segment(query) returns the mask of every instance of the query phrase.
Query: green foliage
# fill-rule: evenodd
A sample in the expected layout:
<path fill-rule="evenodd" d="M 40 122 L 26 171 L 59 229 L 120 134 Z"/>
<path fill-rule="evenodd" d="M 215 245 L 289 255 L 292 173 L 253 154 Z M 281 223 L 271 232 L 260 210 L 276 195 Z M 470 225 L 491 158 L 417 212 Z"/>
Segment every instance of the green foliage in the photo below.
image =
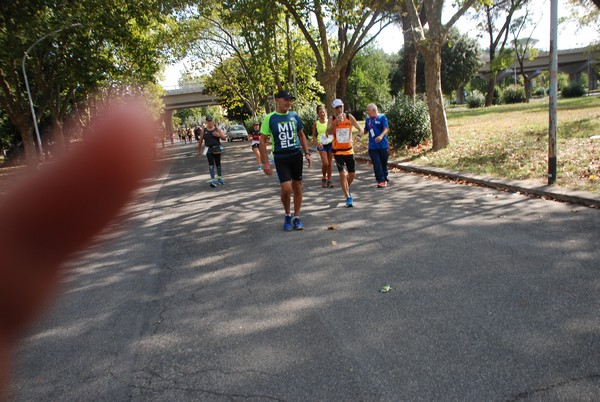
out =
<path fill-rule="evenodd" d="M 477 40 L 471 38 L 466 34 L 461 35 L 457 28 L 452 28 L 449 32 L 448 37 L 448 41 L 441 51 L 442 63 L 441 69 L 442 79 L 442 90 L 445 95 L 450 95 L 452 91 L 467 83 L 470 79 L 476 75 L 481 63 L 480 60 L 480 48 Z"/>
<path fill-rule="evenodd" d="M 22 149 L 22 143 L 19 145 L 19 134 L 17 129 L 11 122 L 2 110 L 0 108 L 0 151 L 4 153 L 0 155 L 0 157 L 4 157 L 4 161 L 9 163 L 18 162 L 19 157 L 21 157 Z"/>
<path fill-rule="evenodd" d="M 408 146 L 415 146 L 419 144 L 430 137 L 431 133 L 429 115 L 428 109 L 426 103 L 418 99 L 413 100 L 409 97 L 403 95 L 399 95 L 386 114 L 390 128 L 389 135 L 389 139 L 392 145 L 398 148 Z"/>
<path fill-rule="evenodd" d="M 564 98 L 572 98 L 584 96 L 586 92 L 585 88 L 582 83 L 578 82 L 572 82 L 571 84 L 565 87 L 561 90 L 561 96 Z"/>
<path fill-rule="evenodd" d="M 369 46 L 361 50 L 354 58 L 352 72 L 348 78 L 346 94 L 344 101 L 347 105 L 351 107 L 351 113 L 359 120 L 363 120 L 363 115 L 367 104 L 374 103 L 380 106 L 385 103 L 389 103 L 391 99 L 388 77 L 390 73 L 390 63 L 385 53 L 381 50 Z"/>
<path fill-rule="evenodd" d="M 567 87 L 570 83 L 568 74 L 564 73 L 558 73 L 557 76 L 557 88 L 559 92 L 562 91 L 563 88 Z"/>
<path fill-rule="evenodd" d="M 404 81 L 406 80 L 405 73 L 405 63 L 406 61 L 403 48 L 398 54 L 396 60 L 392 65 L 392 71 L 390 76 L 391 88 L 391 93 L 394 94 L 403 92 Z M 418 54 L 417 60 L 416 79 L 416 93 L 425 93 L 425 87 L 424 62 L 422 55 Z"/>
<path fill-rule="evenodd" d="M 6 90 L 0 92 L 0 108 L 4 109 L 20 133 L 28 160 L 35 158 L 30 118 L 23 119 L 22 115 L 29 110 L 27 98 L 23 94 L 24 85 L 20 62 L 25 50 L 35 44 L 29 51 L 26 66 L 29 84 L 38 117 L 58 124 L 54 133 L 55 139 L 60 145 L 62 137 L 60 127 L 77 105 L 82 105 L 97 96 L 103 101 L 115 95 L 155 93 L 147 91 L 146 84 L 153 83 L 163 61 L 162 46 L 158 39 L 174 7 L 182 5 L 183 0 L 149 0 L 143 4 L 135 0 L 88 0 L 59 2 L 51 0 L 11 0 L 7 6 L 0 7 L 0 80 Z M 81 107 L 78 116 L 90 116 Z"/>
<path fill-rule="evenodd" d="M 469 82 L 466 86 L 465 84 L 465 89 L 468 93 L 474 90 L 478 90 L 480 92 L 484 94 L 487 92 L 488 82 L 482 78 L 480 77 L 476 77 L 469 81 Z"/>
<path fill-rule="evenodd" d="M 496 105 L 500 104 L 501 102 L 502 91 L 500 87 L 497 84 L 495 87 L 494 85 L 493 100 L 493 104 Z"/>
<path fill-rule="evenodd" d="M 251 116 L 263 113 L 271 108 L 270 101 L 279 86 L 291 87 L 288 83 L 295 80 L 298 96 L 298 102 L 308 102 L 322 89 L 315 78 L 314 55 L 299 31 L 291 30 L 288 35 L 281 27 L 285 25 L 279 14 L 272 13 L 274 4 L 261 5 L 261 0 L 251 2 L 239 2 L 227 1 L 222 5 L 215 4 L 215 15 L 208 20 L 200 18 L 193 25 L 194 34 L 189 38 L 189 54 L 198 72 L 205 75 L 206 91 L 218 96 L 222 105 L 227 109 L 229 117 L 238 121 L 243 121 Z M 255 13 L 254 6 L 258 9 L 269 9 L 265 14 Z M 289 55 L 288 41 L 294 55 Z M 247 14 L 252 14 L 253 18 L 247 18 Z M 293 70 L 290 61 L 294 60 Z"/>
<path fill-rule="evenodd" d="M 544 97 L 546 94 L 547 88 L 540 86 L 539 86 L 535 88 L 533 92 L 533 96 L 538 97 Z"/>
<path fill-rule="evenodd" d="M 467 106 L 470 108 L 474 108 L 483 107 L 485 104 L 485 96 L 478 90 L 473 90 L 472 92 L 467 95 L 466 100 Z"/>
<path fill-rule="evenodd" d="M 508 49 L 502 48 L 504 49 L 499 49 L 491 65 L 491 70 L 497 72 L 505 70 L 511 66 L 514 62 L 514 54 L 512 49 Z"/>
<path fill-rule="evenodd" d="M 525 102 L 526 100 L 525 90 L 523 86 L 511 84 L 502 91 L 501 97 L 502 103 L 508 104 L 521 103 Z"/>
<path fill-rule="evenodd" d="M 477 90 L 485 96 L 487 96 L 488 88 L 488 81 L 483 79 L 478 76 L 470 81 L 468 85 L 465 86 L 465 90 L 470 91 Z M 495 105 L 500 103 L 501 99 L 501 91 L 500 87 L 496 85 L 494 88 L 493 99 L 493 104 Z"/>
<path fill-rule="evenodd" d="M 308 139 L 312 137 L 312 128 L 314 124 L 317 119 L 317 114 L 316 109 L 319 104 L 315 102 L 310 104 L 305 105 L 298 110 L 299 115 L 303 124 L 303 130 Z"/>
<path fill-rule="evenodd" d="M 462 85 L 468 83 L 476 75 L 480 65 L 480 48 L 476 40 L 469 38 L 467 34 L 460 34 L 456 28 L 450 30 L 447 44 L 443 46 L 441 51 L 442 63 L 441 72 L 442 90 L 445 95 L 451 95 L 451 93 Z M 393 65 L 391 76 L 391 81 L 392 93 L 397 93 L 402 90 L 404 79 L 404 54 L 402 50 L 398 55 L 397 60 Z M 425 92 L 424 60 L 420 52 L 417 61 L 417 71 L 416 75 L 417 87 L 417 92 L 421 93 Z M 487 89 L 485 87 L 480 89 L 484 94 Z"/>
<path fill-rule="evenodd" d="M 201 118 L 203 114 L 201 108 L 188 108 L 186 109 L 178 110 L 174 113 L 173 117 L 177 117 L 179 122 L 183 125 L 188 126 L 192 126 L 196 125 Z"/>
<path fill-rule="evenodd" d="M 243 121 L 243 123 L 242 123 L 248 132 L 253 128 L 253 124 L 258 121 L 259 125 L 262 124 L 263 118 L 264 120 L 264 115 L 257 115 L 256 118 L 249 118 Z"/>

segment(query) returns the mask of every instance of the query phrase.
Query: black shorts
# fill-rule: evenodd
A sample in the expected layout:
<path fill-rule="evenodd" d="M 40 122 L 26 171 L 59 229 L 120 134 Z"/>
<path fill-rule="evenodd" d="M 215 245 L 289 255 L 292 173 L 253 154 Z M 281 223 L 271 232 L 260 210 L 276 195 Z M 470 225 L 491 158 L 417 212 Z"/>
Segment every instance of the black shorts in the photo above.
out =
<path fill-rule="evenodd" d="M 274 157 L 274 161 L 280 183 L 283 183 L 290 180 L 301 181 L 302 180 L 303 164 L 303 157 L 302 153 L 298 152 L 299 153 L 279 155 L 275 154 Z"/>
<path fill-rule="evenodd" d="M 348 173 L 352 173 L 355 172 L 355 162 L 354 155 L 352 154 L 350 155 L 334 155 L 335 160 L 338 171 L 338 172 L 342 172 L 344 170 L 344 166 L 345 166 Z"/>
<path fill-rule="evenodd" d="M 252 149 L 257 148 L 261 147 L 260 146 L 260 145 L 259 143 L 255 143 L 251 145 L 251 147 Z"/>

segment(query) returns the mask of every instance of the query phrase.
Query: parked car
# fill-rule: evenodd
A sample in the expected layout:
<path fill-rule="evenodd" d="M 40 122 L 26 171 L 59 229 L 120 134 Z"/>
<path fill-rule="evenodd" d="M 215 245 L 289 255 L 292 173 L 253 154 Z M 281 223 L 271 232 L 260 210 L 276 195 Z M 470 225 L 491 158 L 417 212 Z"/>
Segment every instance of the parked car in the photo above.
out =
<path fill-rule="evenodd" d="M 228 141 L 232 141 L 238 139 L 242 140 L 243 141 L 248 141 L 248 135 L 247 131 L 243 125 L 233 125 L 228 128 L 226 135 Z"/>

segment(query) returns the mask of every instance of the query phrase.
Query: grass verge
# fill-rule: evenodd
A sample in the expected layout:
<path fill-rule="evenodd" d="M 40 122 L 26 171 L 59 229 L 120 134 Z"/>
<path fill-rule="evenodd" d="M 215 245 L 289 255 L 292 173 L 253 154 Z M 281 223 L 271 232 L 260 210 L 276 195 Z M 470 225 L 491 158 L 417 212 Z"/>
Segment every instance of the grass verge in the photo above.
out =
<path fill-rule="evenodd" d="M 548 127 L 549 121 L 548 98 L 535 100 L 528 104 L 502 105 L 488 108 L 470 109 L 456 108 L 447 110 L 447 118 L 450 135 L 450 145 L 442 150 L 433 153 L 430 146 L 391 150 L 390 160 L 411 161 L 416 164 L 507 179 L 532 181 L 540 185 L 547 184 L 548 156 Z M 562 188 L 594 192 L 600 192 L 600 96 L 590 96 L 582 98 L 562 99 L 558 100 L 557 185 Z M 366 152 L 366 143 L 361 146 L 365 150 L 356 150 Z"/>

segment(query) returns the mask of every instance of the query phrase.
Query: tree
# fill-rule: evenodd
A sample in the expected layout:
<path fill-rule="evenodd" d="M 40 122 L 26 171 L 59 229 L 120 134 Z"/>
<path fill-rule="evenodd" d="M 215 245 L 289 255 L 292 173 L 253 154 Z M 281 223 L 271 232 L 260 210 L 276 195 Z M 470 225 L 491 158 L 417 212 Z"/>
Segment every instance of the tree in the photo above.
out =
<path fill-rule="evenodd" d="M 348 79 L 348 86 L 344 100 L 346 105 L 355 113 L 355 117 L 360 120 L 360 116 L 363 112 L 369 103 L 374 103 L 380 106 L 387 104 L 391 101 L 390 88 L 388 79 L 390 72 L 390 63 L 385 53 L 381 50 L 368 46 L 360 51 L 353 60 L 353 72 Z"/>
<path fill-rule="evenodd" d="M 191 53 L 198 52 L 200 48 L 211 49 L 210 56 L 198 53 L 193 56 L 201 64 L 210 64 L 212 68 L 207 73 L 206 90 L 219 96 L 223 105 L 239 120 L 244 120 L 247 115 L 254 118 L 270 108 L 270 101 L 275 88 L 284 89 L 284 82 L 294 82 L 303 100 L 308 101 L 314 99 L 312 93 L 322 91 L 314 77 L 314 57 L 299 33 L 290 31 L 281 14 L 278 19 L 273 19 L 274 13 L 269 13 L 266 20 L 261 21 L 256 19 L 250 25 L 245 15 L 237 8 L 235 15 L 230 9 L 220 17 L 204 17 L 211 21 L 209 29 L 203 30 L 200 40 L 191 43 Z M 256 25 L 273 27 L 272 31 L 256 29 Z M 287 42 L 287 46 L 280 45 Z M 294 90 L 286 86 L 285 89 Z"/>
<path fill-rule="evenodd" d="M 38 119 L 48 112 L 54 124 L 56 140 L 59 144 L 63 144 L 61 125 L 67 113 L 71 111 L 76 103 L 104 86 L 126 85 L 141 89 L 148 82 L 152 82 L 160 66 L 161 54 L 156 39 L 164 20 L 173 8 L 182 4 L 180 0 L 163 1 L 151 0 L 142 4 L 134 0 L 85 0 L 77 2 L 58 2 L 50 0 L 39 0 L 35 2 L 23 0 L 14 0 L 0 9 L 0 49 L 0 106 L 20 132 L 28 164 L 34 165 L 37 159 L 33 136 L 33 125 L 28 100 L 24 90 L 24 79 L 21 69 L 21 60 L 26 49 L 35 43 L 29 54 L 26 65 L 28 80 Z M 76 23 L 83 25 L 78 29 L 68 29 Z"/>
<path fill-rule="evenodd" d="M 447 96 L 451 95 L 454 90 L 457 90 L 472 79 L 476 74 L 480 66 L 480 49 L 476 40 L 471 38 L 466 34 L 461 35 L 457 29 L 453 27 L 448 34 L 448 40 L 441 50 L 442 67 L 441 68 L 441 78 L 442 92 Z M 402 83 L 410 80 L 410 77 L 405 77 L 406 68 L 403 68 L 407 62 L 410 63 L 409 58 L 405 56 L 405 48 L 397 56 L 398 61 L 391 79 L 392 93 L 397 94 L 402 88 Z M 417 59 L 415 77 L 415 86 L 416 92 L 425 92 L 424 60 L 422 55 L 418 55 Z"/>
<path fill-rule="evenodd" d="M 418 52 L 416 47 L 412 30 L 407 28 L 411 26 L 410 22 L 410 18 L 407 12 L 402 12 L 402 21 L 404 45 L 403 44 L 404 57 L 403 86 L 404 94 L 409 97 L 414 98 L 417 92 L 417 74 Z M 427 23 L 425 8 L 421 8 L 419 17 L 422 27 Z"/>
<path fill-rule="evenodd" d="M 449 137 L 442 90 L 441 85 L 441 50 L 447 39 L 448 31 L 465 12 L 474 4 L 476 0 L 467 0 L 461 3 L 459 8 L 446 24 L 441 22 L 444 0 L 424 0 L 421 4 L 425 9 L 427 16 L 429 29 L 425 32 L 420 20 L 417 6 L 413 0 L 403 0 L 409 19 L 418 51 L 423 55 L 425 62 L 425 76 L 427 101 L 431 124 L 433 148 L 434 151 L 445 148 L 449 143 Z"/>
<path fill-rule="evenodd" d="M 569 0 L 571 12 L 570 19 L 575 22 L 581 27 L 591 27 L 595 29 L 598 35 L 597 36 L 596 46 L 598 46 L 598 42 L 600 39 L 600 0 Z"/>
<path fill-rule="evenodd" d="M 513 60 L 512 52 L 506 48 L 511 21 L 514 13 L 522 7 L 528 0 L 499 0 L 492 3 L 483 3 L 483 20 L 478 26 L 486 32 L 489 38 L 489 45 L 488 52 L 490 64 L 490 76 L 488 80 L 488 86 L 485 105 L 490 107 L 493 103 L 494 88 L 495 86 L 498 72 L 504 70 L 509 67 Z"/>
<path fill-rule="evenodd" d="M 277 0 L 285 8 L 301 31 L 315 56 L 316 64 L 316 77 L 325 90 L 325 100 L 329 108 L 337 92 L 337 85 L 343 70 L 347 73 L 349 64 L 360 49 L 374 40 L 384 27 L 392 23 L 385 8 L 390 5 L 385 1 L 364 2 L 357 0 L 350 0 L 340 4 L 336 3 L 332 4 L 318 0 Z M 335 26 L 338 31 L 338 42 L 329 41 L 328 29 Z M 374 28 L 375 32 L 371 37 L 367 37 Z"/>
<path fill-rule="evenodd" d="M 263 56 L 261 44 L 267 39 L 249 26 L 256 21 L 248 18 L 239 18 L 239 9 L 230 4 L 225 3 L 222 7 L 216 4 L 211 15 L 206 15 L 200 20 L 196 33 L 200 35 L 199 39 L 191 43 L 191 52 L 194 58 L 213 78 L 211 87 L 216 90 L 220 86 L 214 84 L 216 76 L 222 84 L 223 89 L 227 88 L 227 98 L 222 97 L 229 108 L 236 106 L 245 106 L 255 117 L 267 97 L 273 81 L 272 75 L 268 74 L 268 69 Z"/>
<path fill-rule="evenodd" d="M 443 93 L 449 96 L 454 90 L 458 91 L 457 97 L 462 101 L 462 89 L 477 73 L 481 65 L 480 58 L 481 51 L 477 40 L 471 38 L 466 34 L 462 34 L 454 27 L 449 31 L 447 43 L 442 48 L 441 55 L 442 61 L 441 76 Z"/>
<path fill-rule="evenodd" d="M 532 38 L 531 35 L 535 29 L 537 22 L 533 27 L 531 32 L 527 38 L 520 38 L 522 32 L 528 24 L 532 22 L 529 14 L 529 10 L 527 7 L 526 9 L 525 15 L 516 18 L 510 29 L 513 36 L 512 42 L 513 44 L 515 56 L 519 65 L 520 74 L 523 78 L 526 102 L 528 103 L 531 97 L 531 78 L 525 71 L 524 66 L 525 60 L 532 60 L 536 58 L 539 52 L 533 47 L 539 41 Z"/>

